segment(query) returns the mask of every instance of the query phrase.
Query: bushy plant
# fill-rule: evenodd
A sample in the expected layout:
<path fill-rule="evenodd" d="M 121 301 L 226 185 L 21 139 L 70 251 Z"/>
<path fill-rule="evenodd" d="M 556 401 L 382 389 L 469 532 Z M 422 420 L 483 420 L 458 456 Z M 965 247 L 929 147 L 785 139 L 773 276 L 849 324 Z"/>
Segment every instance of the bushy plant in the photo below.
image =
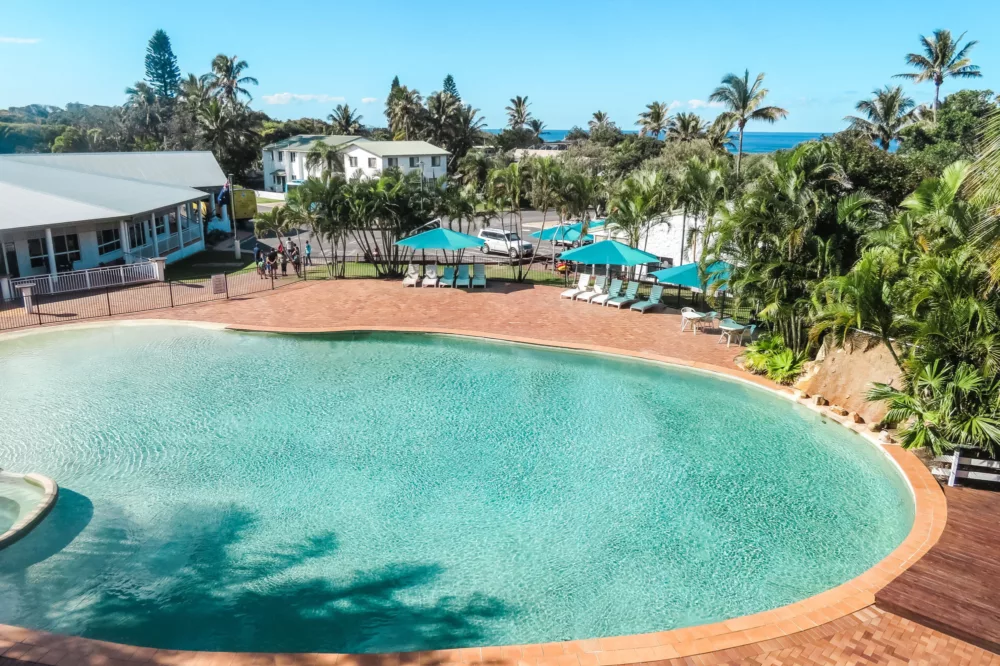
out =
<path fill-rule="evenodd" d="M 744 366 L 747 370 L 756 374 L 764 375 L 777 383 L 787 385 L 792 383 L 802 372 L 806 357 L 805 353 L 797 353 L 786 346 L 783 339 L 780 335 L 764 334 L 748 346 L 743 355 Z"/>

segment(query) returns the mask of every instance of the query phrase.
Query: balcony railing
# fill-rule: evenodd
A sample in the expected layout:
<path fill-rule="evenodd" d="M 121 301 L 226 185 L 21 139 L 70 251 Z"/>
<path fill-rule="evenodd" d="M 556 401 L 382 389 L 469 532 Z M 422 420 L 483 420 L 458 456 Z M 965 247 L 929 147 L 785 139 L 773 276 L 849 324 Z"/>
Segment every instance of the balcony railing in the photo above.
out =
<path fill-rule="evenodd" d="M 158 279 L 155 263 L 147 261 L 143 262 L 60 273 L 53 277 L 48 274 L 30 276 L 11 280 L 12 290 L 16 293 L 17 285 L 34 284 L 33 294 L 55 294 L 155 281 Z"/>

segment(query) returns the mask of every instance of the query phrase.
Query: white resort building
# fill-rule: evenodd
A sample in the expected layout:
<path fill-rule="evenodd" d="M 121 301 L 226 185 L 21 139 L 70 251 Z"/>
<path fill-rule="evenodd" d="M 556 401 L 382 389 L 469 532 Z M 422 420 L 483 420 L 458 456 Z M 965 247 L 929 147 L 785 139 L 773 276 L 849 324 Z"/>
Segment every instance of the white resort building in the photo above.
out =
<path fill-rule="evenodd" d="M 18 297 L 17 286 L 30 283 L 35 294 L 58 293 L 162 278 L 162 266 L 205 249 L 203 220 L 216 217 L 216 194 L 225 187 L 226 177 L 210 152 L 134 152 L 128 153 L 28 154 L 0 155 L 0 284 L 4 298 Z M 229 229 L 223 210 L 222 219 L 213 220 L 213 227 Z M 161 257 L 163 262 L 149 261 Z"/>
<path fill-rule="evenodd" d="M 322 142 L 337 149 L 338 159 L 343 161 L 343 172 L 348 178 L 359 177 L 377 177 L 383 170 L 396 167 L 405 173 L 419 171 L 425 179 L 435 179 L 447 173 L 449 155 L 447 151 L 425 141 L 374 141 L 358 136 L 330 135 L 299 135 L 265 146 L 262 152 L 262 159 L 265 190 L 273 192 L 284 192 L 312 176 L 319 176 L 324 169 L 324 165 L 308 165 L 308 155 L 315 145 Z"/>

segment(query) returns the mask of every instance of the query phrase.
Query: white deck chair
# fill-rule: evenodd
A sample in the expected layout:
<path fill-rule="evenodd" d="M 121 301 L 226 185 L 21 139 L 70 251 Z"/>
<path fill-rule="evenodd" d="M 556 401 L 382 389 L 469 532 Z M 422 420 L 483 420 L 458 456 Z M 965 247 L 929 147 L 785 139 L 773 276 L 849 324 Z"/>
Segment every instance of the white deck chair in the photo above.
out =
<path fill-rule="evenodd" d="M 425 276 L 422 282 L 422 287 L 436 287 L 439 281 L 439 277 L 437 273 L 437 268 L 436 264 L 430 264 L 425 267 Z"/>
<path fill-rule="evenodd" d="M 565 290 L 565 291 L 561 293 L 561 298 L 567 298 L 571 299 L 575 298 L 578 294 L 586 292 L 588 289 L 591 275 L 588 273 L 580 274 L 580 277 L 577 288 Z"/>
<path fill-rule="evenodd" d="M 623 285 L 623 281 L 617 278 L 612 280 L 610 286 L 606 292 L 591 298 L 589 302 L 592 304 L 604 305 L 610 299 L 620 296 Z"/>
<path fill-rule="evenodd" d="M 408 267 L 405 275 L 403 279 L 403 287 L 416 287 L 420 285 L 419 269 L 411 263 Z"/>
<path fill-rule="evenodd" d="M 590 302 L 591 299 L 604 293 L 607 282 L 607 276 L 597 276 L 592 289 L 578 294 L 575 298 L 575 300 L 586 302 Z"/>

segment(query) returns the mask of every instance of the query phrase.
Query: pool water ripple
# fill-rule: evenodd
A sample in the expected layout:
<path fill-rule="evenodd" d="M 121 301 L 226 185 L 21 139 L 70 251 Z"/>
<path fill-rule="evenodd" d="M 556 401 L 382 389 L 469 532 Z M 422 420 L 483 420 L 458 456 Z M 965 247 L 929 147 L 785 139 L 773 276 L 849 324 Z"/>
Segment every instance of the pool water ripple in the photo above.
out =
<path fill-rule="evenodd" d="M 537 642 L 646 632 L 704 623 L 781 606 L 840 584 L 874 565 L 904 539 L 913 521 L 913 502 L 903 480 L 884 455 L 859 437 L 807 410 L 753 387 L 695 372 L 624 359 L 476 340 L 414 334 L 352 334 L 298 337 L 159 326 L 63 331 L 0 343 L 0 466 L 44 473 L 65 490 L 47 521 L 0 555 L 1 623 L 162 648 L 215 650 L 375 652 Z"/>

